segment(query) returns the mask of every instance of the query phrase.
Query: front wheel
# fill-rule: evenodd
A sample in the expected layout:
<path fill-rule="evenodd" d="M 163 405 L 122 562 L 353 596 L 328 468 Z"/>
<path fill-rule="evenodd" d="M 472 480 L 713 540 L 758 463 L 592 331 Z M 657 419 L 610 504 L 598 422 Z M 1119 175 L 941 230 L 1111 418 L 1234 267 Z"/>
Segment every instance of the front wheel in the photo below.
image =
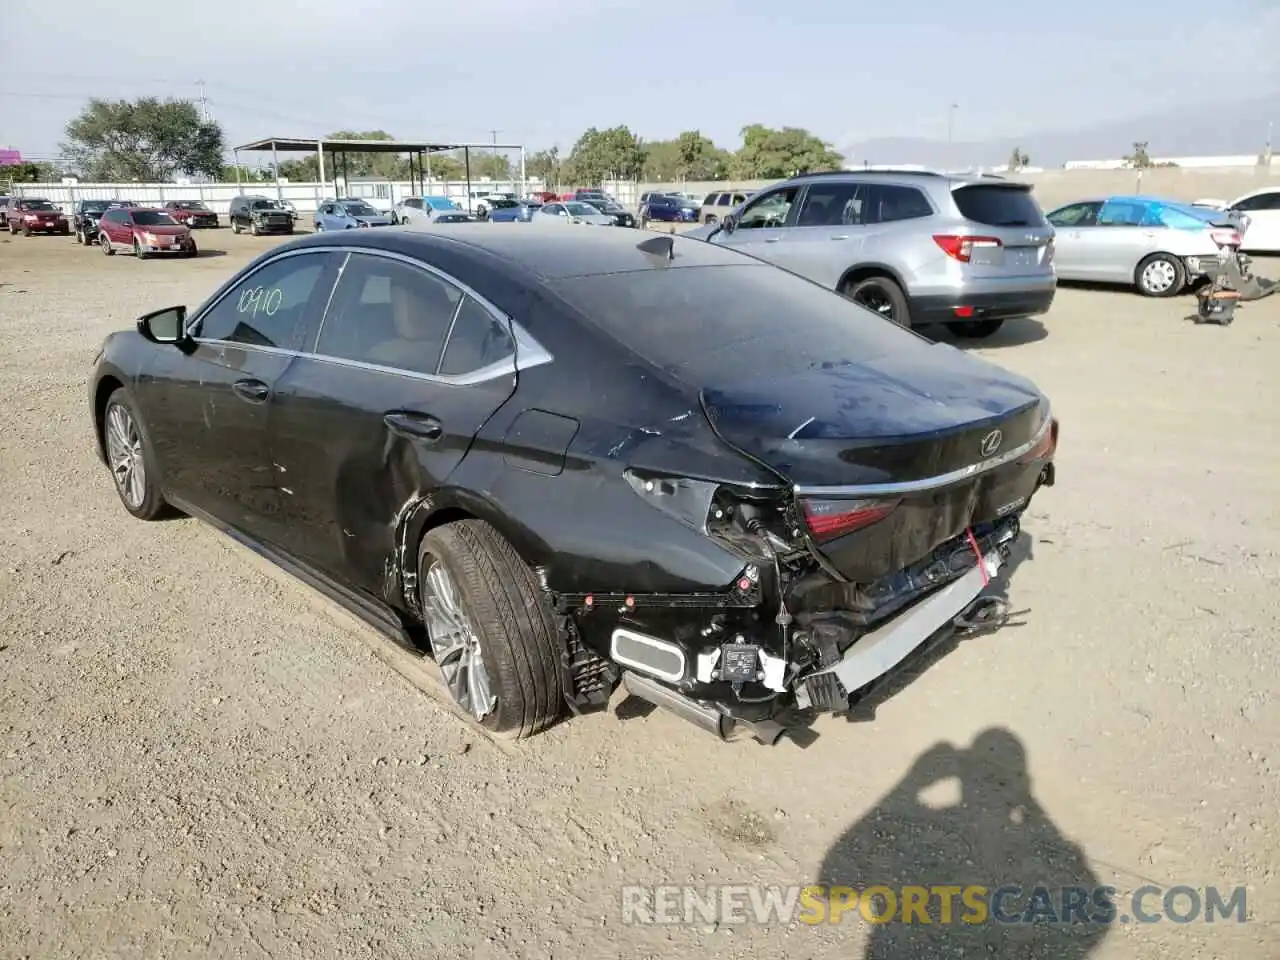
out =
<path fill-rule="evenodd" d="M 1156 253 L 1139 262 L 1136 272 L 1136 284 L 1140 293 L 1149 297 L 1170 297 L 1180 293 L 1186 283 L 1186 272 L 1181 260 L 1168 254 Z"/>
<path fill-rule="evenodd" d="M 241 231 L 241 227 L 238 221 L 232 218 L 230 225 L 233 234 L 240 234 Z"/>
<path fill-rule="evenodd" d="M 707 225 L 712 225 L 718 222 L 718 218 L 715 214 L 705 216 L 704 223 Z"/>
<path fill-rule="evenodd" d="M 533 573 L 496 529 L 481 520 L 464 520 L 429 531 L 420 546 L 418 567 L 422 610 L 432 653 L 442 678 L 457 708 L 491 735 L 503 739 L 525 738 L 546 728 L 560 716 L 564 702 L 561 661 L 561 640 L 556 618 Z"/>
<path fill-rule="evenodd" d="M 167 507 L 158 482 L 158 474 L 145 427 L 130 397 L 122 386 L 109 396 L 105 407 L 102 426 L 104 451 L 115 482 L 117 492 L 128 513 L 142 520 L 155 520 L 166 512 Z"/>
<path fill-rule="evenodd" d="M 140 261 L 147 258 L 147 253 L 143 249 L 139 241 L 135 238 L 133 245 L 133 252 L 136 259 Z"/>
<path fill-rule="evenodd" d="M 972 339 L 986 338 L 996 333 L 1003 325 L 1004 319 L 990 319 L 986 320 L 979 320 L 950 324 L 950 328 L 956 336 Z"/>
<path fill-rule="evenodd" d="M 193 239 L 189 244 L 188 249 L 184 252 L 184 256 L 188 258 L 194 258 L 198 257 L 198 247 Z"/>
<path fill-rule="evenodd" d="M 911 323 L 909 306 L 905 294 L 895 281 L 887 277 L 875 276 L 845 285 L 840 292 L 849 299 L 889 321 L 910 329 Z"/>
<path fill-rule="evenodd" d="M 116 251 L 108 236 L 104 233 L 100 235 L 99 240 L 100 247 L 104 255 L 109 256 L 114 256 Z"/>
<path fill-rule="evenodd" d="M 250 224 L 250 234 L 253 236 L 259 236 L 260 231 L 258 223 L 255 221 Z"/>

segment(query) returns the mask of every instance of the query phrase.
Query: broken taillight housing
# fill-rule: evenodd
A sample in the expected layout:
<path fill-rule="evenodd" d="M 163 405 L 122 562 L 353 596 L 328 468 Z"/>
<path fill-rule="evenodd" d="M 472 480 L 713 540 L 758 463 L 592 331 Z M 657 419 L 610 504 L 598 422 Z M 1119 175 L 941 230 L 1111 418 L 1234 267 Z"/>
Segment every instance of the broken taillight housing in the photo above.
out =
<path fill-rule="evenodd" d="M 966 263 L 970 262 L 975 249 L 998 249 L 1003 245 L 998 238 L 986 236 L 958 235 L 933 235 L 935 242 L 947 255 L 960 262 Z"/>
<path fill-rule="evenodd" d="M 1237 247 L 1242 246 L 1242 238 L 1240 232 L 1233 228 L 1216 228 L 1210 231 L 1211 238 L 1218 246 Z"/>
<path fill-rule="evenodd" d="M 812 535 L 819 540 L 829 540 L 866 528 L 888 517 L 899 506 L 900 500 L 802 499 L 801 506 L 806 524 Z"/>
<path fill-rule="evenodd" d="M 1050 421 L 1049 427 L 1035 446 L 1025 454 L 1019 458 L 1019 463 L 1028 463 L 1052 457 L 1056 451 L 1059 432 L 1059 424 L 1057 418 Z"/>

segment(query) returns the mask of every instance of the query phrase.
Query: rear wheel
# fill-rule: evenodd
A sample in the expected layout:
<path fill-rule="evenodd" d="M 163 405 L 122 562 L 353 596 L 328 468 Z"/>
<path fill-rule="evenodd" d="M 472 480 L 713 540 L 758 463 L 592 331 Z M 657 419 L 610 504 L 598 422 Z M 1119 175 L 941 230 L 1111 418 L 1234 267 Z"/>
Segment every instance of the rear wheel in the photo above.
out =
<path fill-rule="evenodd" d="M 1136 270 L 1136 284 L 1140 293 L 1150 297 L 1170 297 L 1180 293 L 1186 283 L 1185 268 L 1179 259 L 1168 254 L 1158 253 L 1150 256 L 1141 261 Z"/>
<path fill-rule="evenodd" d="M 950 328 L 956 336 L 973 339 L 985 338 L 995 334 L 1003 325 L 1004 319 L 989 319 L 950 324 Z"/>
<path fill-rule="evenodd" d="M 911 323 L 909 306 L 905 294 L 895 281 L 887 277 L 874 276 L 846 284 L 840 291 L 843 295 L 887 320 L 901 326 L 909 328 Z"/>
<path fill-rule="evenodd" d="M 419 581 L 424 619 L 433 656 L 456 707 L 493 736 L 504 739 L 524 738 L 544 729 L 559 717 L 564 703 L 560 634 L 554 615 L 533 574 L 511 546 L 492 526 L 480 520 L 464 520 L 432 530 L 424 537 L 419 553 Z"/>

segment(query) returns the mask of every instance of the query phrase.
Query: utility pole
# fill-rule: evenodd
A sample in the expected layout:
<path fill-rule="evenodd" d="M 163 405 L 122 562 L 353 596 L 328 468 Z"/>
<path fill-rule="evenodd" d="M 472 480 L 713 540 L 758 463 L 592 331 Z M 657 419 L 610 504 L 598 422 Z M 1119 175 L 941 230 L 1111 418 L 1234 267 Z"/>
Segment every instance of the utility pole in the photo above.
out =
<path fill-rule="evenodd" d="M 199 90 L 200 119 L 202 124 L 207 124 L 210 118 L 207 103 L 207 99 L 204 80 L 198 80 L 197 83 Z"/>

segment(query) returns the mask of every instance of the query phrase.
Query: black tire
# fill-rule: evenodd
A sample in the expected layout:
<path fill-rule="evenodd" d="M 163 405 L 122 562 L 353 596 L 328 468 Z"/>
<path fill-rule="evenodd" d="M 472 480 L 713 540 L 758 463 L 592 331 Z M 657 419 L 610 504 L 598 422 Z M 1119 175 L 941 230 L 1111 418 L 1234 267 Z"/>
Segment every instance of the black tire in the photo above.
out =
<path fill-rule="evenodd" d="M 25 227 L 25 225 L 22 229 L 22 233 L 24 237 L 29 237 L 32 235 L 32 231 L 30 227 Z"/>
<path fill-rule="evenodd" d="M 148 255 L 143 249 L 139 242 L 135 237 L 133 244 L 133 251 L 135 258 L 140 261 L 146 259 Z"/>
<path fill-rule="evenodd" d="M 79 245 L 83 245 L 84 241 L 84 236 L 82 231 L 78 227 L 74 235 L 75 242 Z"/>
<path fill-rule="evenodd" d="M 146 426 L 126 388 L 120 387 L 111 393 L 104 407 L 102 429 L 103 450 L 107 449 L 106 434 L 113 406 L 120 406 L 124 408 L 135 426 L 139 437 L 144 471 L 144 494 L 139 505 L 131 504 L 112 472 L 113 485 L 125 509 L 136 518 L 147 521 L 159 519 L 170 513 L 171 509 L 163 496 L 154 454 Z"/>
<path fill-rule="evenodd" d="M 260 231 L 258 225 L 256 221 L 252 221 L 250 225 L 250 234 L 255 237 L 260 235 Z"/>
<path fill-rule="evenodd" d="M 718 222 L 718 218 L 715 214 L 710 214 L 705 217 L 704 222 L 707 225 L 712 225 Z"/>
<path fill-rule="evenodd" d="M 1187 280 L 1185 268 L 1180 259 L 1169 254 L 1157 253 L 1144 258 L 1137 266 L 1134 277 L 1136 287 L 1142 295 L 1157 298 L 1165 298 L 1177 295 L 1185 288 Z M 1159 283 L 1154 279 L 1159 276 Z"/>
<path fill-rule="evenodd" d="M 105 233 L 99 236 L 99 244 L 105 256 L 114 256 L 116 252 L 114 246 Z"/>
<path fill-rule="evenodd" d="M 231 230 L 233 234 L 239 235 L 241 232 L 241 228 L 239 223 L 236 219 L 232 218 L 230 224 Z"/>
<path fill-rule="evenodd" d="M 189 248 L 184 252 L 183 256 L 189 258 L 194 258 L 198 257 L 198 249 L 194 239 L 190 241 Z"/>
<path fill-rule="evenodd" d="M 1004 319 L 988 319 L 949 324 L 949 327 L 956 336 L 971 339 L 979 339 L 991 336 L 1001 329 L 1004 323 Z"/>
<path fill-rule="evenodd" d="M 911 325 L 910 308 L 905 294 L 899 285 L 889 277 L 879 276 L 871 276 L 855 282 L 845 284 L 840 291 L 847 298 L 880 315 L 890 322 L 909 329 Z"/>
<path fill-rule="evenodd" d="M 497 739 L 519 739 L 538 733 L 558 719 L 564 707 L 560 634 L 554 613 L 530 569 L 498 531 L 482 520 L 464 520 L 429 531 L 418 550 L 419 585 L 426 583 L 428 572 L 435 563 L 443 564 L 461 596 L 462 606 L 480 642 L 480 650 L 496 701 L 493 710 L 478 722 L 468 712 L 467 717 Z"/>

